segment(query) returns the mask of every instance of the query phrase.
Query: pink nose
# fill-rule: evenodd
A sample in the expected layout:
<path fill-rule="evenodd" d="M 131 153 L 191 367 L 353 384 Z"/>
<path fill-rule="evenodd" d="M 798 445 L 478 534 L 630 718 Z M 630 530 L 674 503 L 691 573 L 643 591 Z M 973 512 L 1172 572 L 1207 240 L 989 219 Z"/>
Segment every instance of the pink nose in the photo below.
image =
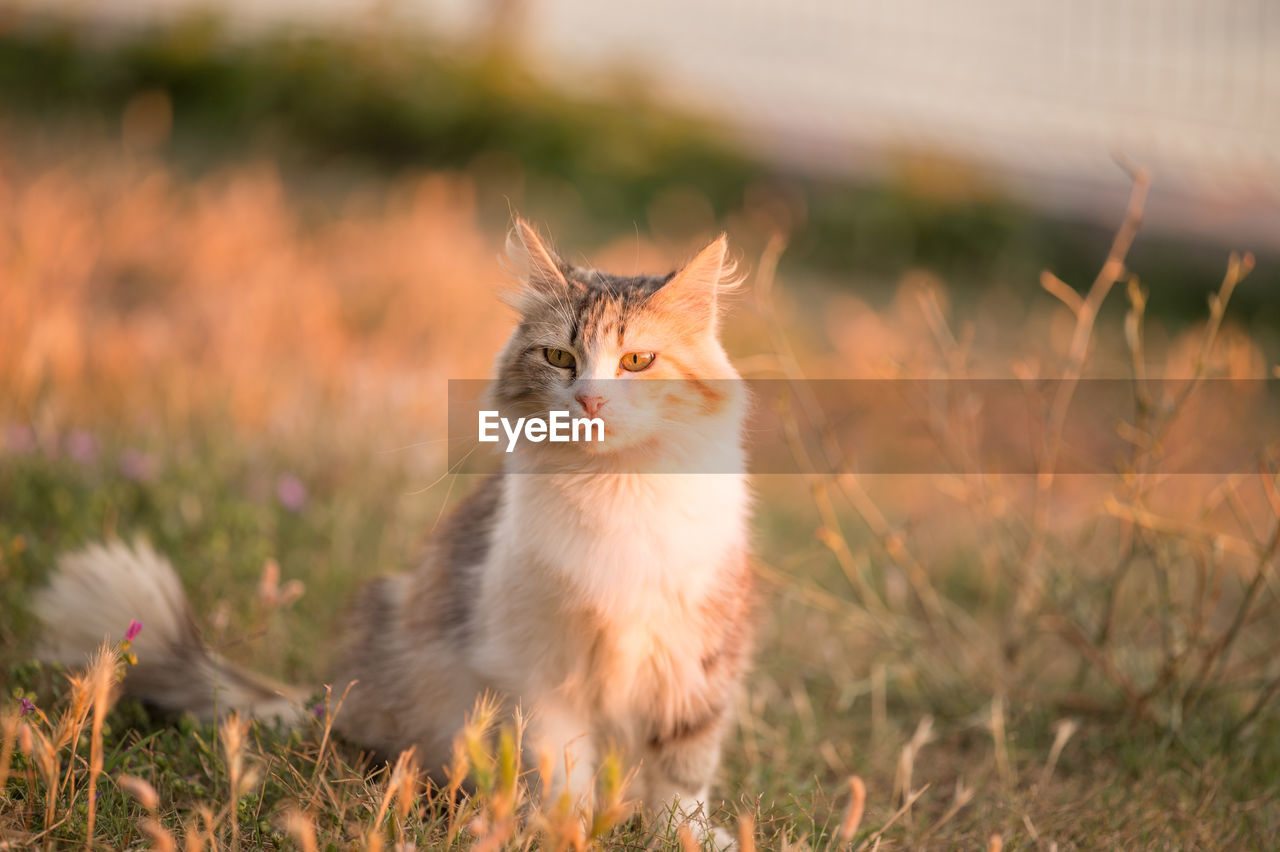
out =
<path fill-rule="evenodd" d="M 605 401 L 603 397 L 599 395 L 588 395 L 581 393 L 577 393 L 574 398 L 583 408 L 589 416 L 595 416 L 604 405 Z"/>

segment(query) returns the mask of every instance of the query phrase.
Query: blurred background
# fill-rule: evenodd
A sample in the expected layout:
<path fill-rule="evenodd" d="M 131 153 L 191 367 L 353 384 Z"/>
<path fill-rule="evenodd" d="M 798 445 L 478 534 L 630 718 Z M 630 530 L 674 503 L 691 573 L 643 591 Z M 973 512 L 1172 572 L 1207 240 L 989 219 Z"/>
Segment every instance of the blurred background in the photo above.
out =
<path fill-rule="evenodd" d="M 10 307 L 2 368 L 25 414 L 48 383 L 88 377 L 129 388 L 100 402 L 146 411 L 125 401 L 155 375 L 143 363 L 181 370 L 208 356 L 236 377 L 230 404 L 260 408 L 275 397 L 285 415 L 314 383 L 369 387 L 368 361 L 381 380 L 405 382 L 399 403 L 409 405 L 431 368 L 466 377 L 482 376 L 503 327 L 482 289 L 499 283 L 498 238 L 515 210 L 535 220 L 577 259 L 633 269 L 674 265 L 717 229 L 726 227 L 749 267 L 773 234 L 788 240 L 781 271 L 797 307 L 830 317 L 828 298 L 882 308 L 906 280 L 941 285 L 962 307 L 988 301 L 979 316 L 1005 324 L 1045 297 L 1036 282 L 1045 267 L 1078 288 L 1092 280 L 1129 195 L 1128 166 L 1149 169 L 1154 179 L 1131 266 L 1152 289 L 1149 313 L 1178 320 L 1200 316 L 1228 249 L 1252 251 L 1265 262 L 1237 300 L 1249 322 L 1268 328 L 1280 319 L 1272 258 L 1280 251 L 1280 12 L 1262 0 L 1051 4 L 981 0 L 940 9 L 925 3 L 668 2 L 620 8 L 570 0 L 467 2 L 67 2 L 5 3 L 0 21 L 0 102 Z M 270 303 L 301 328 L 302 342 L 289 341 L 265 314 Z M 238 292 L 258 305 L 229 324 L 210 312 L 233 305 Z M 36 268 L 45 250 L 62 269 Z"/>
<path fill-rule="evenodd" d="M 719 227 L 727 227 L 748 263 L 773 233 L 786 235 L 782 274 L 800 290 L 812 285 L 882 305 L 908 274 L 932 275 L 967 301 L 992 292 L 1023 306 L 1042 296 L 1036 283 L 1043 267 L 1079 287 L 1091 280 L 1129 195 L 1128 163 L 1155 176 L 1132 266 L 1154 290 L 1151 313 L 1184 318 L 1198 314 L 1230 248 L 1272 258 L 1280 249 L 1280 11 L 1260 0 L 1052 4 L 982 0 L 940 9 L 924 3 L 674 2 L 618 8 L 570 0 L 274 3 L 78 2 L 5 3 L 0 33 L 0 102 L 11 235 L 39 216 L 89 218 L 48 246 L 66 264 L 78 255 L 61 241 L 82 238 L 84 287 L 96 292 L 78 323 L 137 322 L 152 301 L 201 280 L 225 293 L 261 280 L 260 300 L 307 301 L 304 316 L 365 349 L 387 346 L 382 322 L 404 325 L 449 315 L 441 330 L 472 346 L 432 345 L 429 359 L 481 370 L 497 336 L 474 337 L 452 299 L 475 303 L 477 324 L 496 318 L 474 286 L 496 283 L 497 237 L 516 210 L 542 224 L 565 250 L 597 262 L 672 265 Z M 56 318 L 9 310 L 7 365 L 30 390 L 58 362 L 79 359 L 79 370 L 107 369 L 108 337 L 96 359 L 59 353 L 33 329 Z M 1266 263 L 1238 300 L 1258 323 L 1277 322 L 1274 270 Z M 424 245 L 442 234 L 436 213 L 469 234 L 473 247 L 446 236 L 440 258 Z M 195 257 L 189 239 L 206 242 L 216 258 Z M 276 256 L 234 240 L 270 240 Z M 239 339 L 225 355 L 251 358 Z M 347 349 L 318 356 L 351 363 Z M 64 274 L 51 287 L 77 288 Z M 170 333 L 157 321 L 144 334 Z"/>
<path fill-rule="evenodd" d="M 727 348 L 747 378 L 1273 377 L 1280 346 L 1280 7 L 1269 0 L 966 0 L 667 0 L 619 5 L 578 0 L 225 0 L 0 0 L 0 581 L 12 617 L 0 625 L 5 650 L 25 641 L 24 595 L 67 546 L 104 535 L 144 532 L 178 559 L 211 635 L 247 637 L 226 650 L 299 681 L 319 678 L 342 599 L 365 577 L 399 568 L 469 482 L 445 474 L 447 380 L 483 378 L 512 321 L 495 297 L 509 279 L 500 254 L 513 213 L 530 218 L 572 260 L 624 274 L 672 269 L 722 229 L 750 277 L 725 326 Z M 1114 425 L 1137 453 L 1110 477 L 963 477 L 767 478 L 759 484 L 762 575 L 774 600 L 763 628 L 761 670 L 730 756 L 731 788 L 789 794 L 860 770 L 882 791 L 901 789 L 899 749 L 923 715 L 950 753 L 929 769 L 940 790 L 965 771 L 1011 795 L 1009 760 L 1040 766 L 1050 723 L 1072 713 L 1141 721 L 1180 738 L 1194 709 L 1212 725 L 1277 727 L 1270 702 L 1280 689 L 1272 530 L 1280 502 L 1270 475 L 1150 477 L 1152 452 L 1212 440 L 1239 419 L 1276 417 L 1265 399 L 1244 411 L 1137 406 L 1170 422 Z M 1184 792 L 1182 766 L 1113 765 L 1113 729 L 1100 722 L 1071 782 L 1035 818 L 1088 846 L 1193 829 L 1192 822 L 1150 815 Z M 1140 231 L 1094 315 L 1081 312 L 1122 220 L 1137 168 L 1151 175 Z M 308 590 L 287 626 L 252 592 L 267 559 Z M 998 703 L 1032 752 L 974 756 L 971 731 Z M 1255 823 L 1240 820 L 1228 795 L 1197 837 L 1210 846 Z M 996 795 L 973 818 L 971 840 L 1018 812 Z M 1120 777 L 1125 805 L 1082 812 L 1075 806 Z M 936 417 L 941 442 L 968 440 L 960 404 Z M 1227 775 L 1280 766 L 1275 749 L 1213 770 Z M 805 813 L 833 813 L 820 796 Z"/>

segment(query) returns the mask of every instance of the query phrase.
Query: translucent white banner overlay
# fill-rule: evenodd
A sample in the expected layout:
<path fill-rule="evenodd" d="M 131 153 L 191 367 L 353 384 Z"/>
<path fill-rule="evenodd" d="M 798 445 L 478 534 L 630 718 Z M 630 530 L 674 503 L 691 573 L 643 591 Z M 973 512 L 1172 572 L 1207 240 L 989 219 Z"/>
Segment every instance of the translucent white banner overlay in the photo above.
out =
<path fill-rule="evenodd" d="M 593 382 L 585 395 L 575 388 L 497 389 L 488 381 L 449 381 L 449 464 L 455 472 L 509 471 L 531 473 L 578 471 L 783 474 L 855 472 L 873 474 L 1112 474 L 1116 473 L 1219 474 L 1259 470 L 1280 442 L 1280 380 L 1094 379 L 1077 381 L 955 380 L 676 381 L 622 379 Z"/>

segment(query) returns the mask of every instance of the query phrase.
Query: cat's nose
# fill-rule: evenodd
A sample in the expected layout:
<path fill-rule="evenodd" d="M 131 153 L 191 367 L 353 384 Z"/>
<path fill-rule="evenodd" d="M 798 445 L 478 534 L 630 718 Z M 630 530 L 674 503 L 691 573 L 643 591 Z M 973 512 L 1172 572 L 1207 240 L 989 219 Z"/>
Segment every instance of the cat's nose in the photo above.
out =
<path fill-rule="evenodd" d="M 591 395 L 580 392 L 575 395 L 575 399 L 583 408 L 586 412 L 588 416 L 595 416 L 604 405 L 605 403 L 604 397 L 600 395 Z"/>

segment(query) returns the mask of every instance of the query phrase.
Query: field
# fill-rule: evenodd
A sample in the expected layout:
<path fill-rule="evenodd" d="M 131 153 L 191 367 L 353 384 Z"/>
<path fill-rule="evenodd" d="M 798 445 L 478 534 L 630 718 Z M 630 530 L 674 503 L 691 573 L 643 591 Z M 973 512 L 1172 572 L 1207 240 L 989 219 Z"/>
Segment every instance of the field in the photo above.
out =
<path fill-rule="evenodd" d="M 448 378 L 482 378 L 511 321 L 495 298 L 505 275 L 485 169 L 402 170 L 333 184 L 288 173 L 269 152 L 249 150 L 197 168 L 167 154 L 172 104 L 144 91 L 110 120 L 24 118 L 5 128 L 0 186 L 0 846 L 130 848 L 688 848 L 679 827 L 628 821 L 625 786 L 607 774 L 594 820 L 525 795 L 540 767 L 517 765 L 513 731 L 495 732 L 478 718 L 453 770 L 479 787 L 470 799 L 420 787 L 405 765 L 375 767 L 328 734 L 342 698 L 323 689 L 341 608 L 364 580 L 408 567 L 439 518 L 472 484 L 445 466 L 443 401 Z M 1156 376 L 1180 379 L 1165 398 L 1139 398 L 1115 474 L 909 474 L 865 476 L 798 458 L 803 473 L 757 480 L 760 600 L 757 662 L 741 696 L 716 794 L 715 820 L 758 848 L 1267 848 L 1280 830 L 1279 602 L 1275 574 L 1280 512 L 1271 448 L 1261 444 L 1245 469 L 1164 476 L 1165 459 L 1274 419 L 1265 394 L 1229 411 L 1199 402 L 1206 379 L 1268 379 L 1276 359 L 1273 333 L 1233 311 L 1232 297 L 1254 285 L 1252 256 L 1232 255 L 1198 285 L 1203 315 L 1149 319 L 1165 297 L 1158 279 L 1127 260 L 1148 178 L 1141 172 L 1112 244 L 1059 278 L 993 274 L 983 287 L 952 288 L 935 267 L 837 273 L 833 265 L 787 266 L 787 217 L 777 195 L 749 193 L 727 210 L 687 189 L 650 208 L 649 229 L 619 227 L 605 237 L 567 221 L 562 247 L 614 272 L 671 268 L 722 225 L 751 275 L 725 326 L 726 346 L 746 377 L 795 379 L 1008 378 L 1046 384 L 1044 451 L 1060 452 L 1064 414 L 1091 379 Z M 100 538 L 144 536 L 177 564 L 210 643 L 232 658 L 316 691 L 316 723 L 300 731 L 163 719 L 109 694 L 129 665 L 115 648 L 84 676 L 29 663 L 34 627 L 26 603 L 63 551 Z M 958 399 L 940 404 L 935 440 L 963 458 L 978 427 L 1003 436 Z M 524 215 L 557 192 L 544 186 L 525 197 Z"/>

